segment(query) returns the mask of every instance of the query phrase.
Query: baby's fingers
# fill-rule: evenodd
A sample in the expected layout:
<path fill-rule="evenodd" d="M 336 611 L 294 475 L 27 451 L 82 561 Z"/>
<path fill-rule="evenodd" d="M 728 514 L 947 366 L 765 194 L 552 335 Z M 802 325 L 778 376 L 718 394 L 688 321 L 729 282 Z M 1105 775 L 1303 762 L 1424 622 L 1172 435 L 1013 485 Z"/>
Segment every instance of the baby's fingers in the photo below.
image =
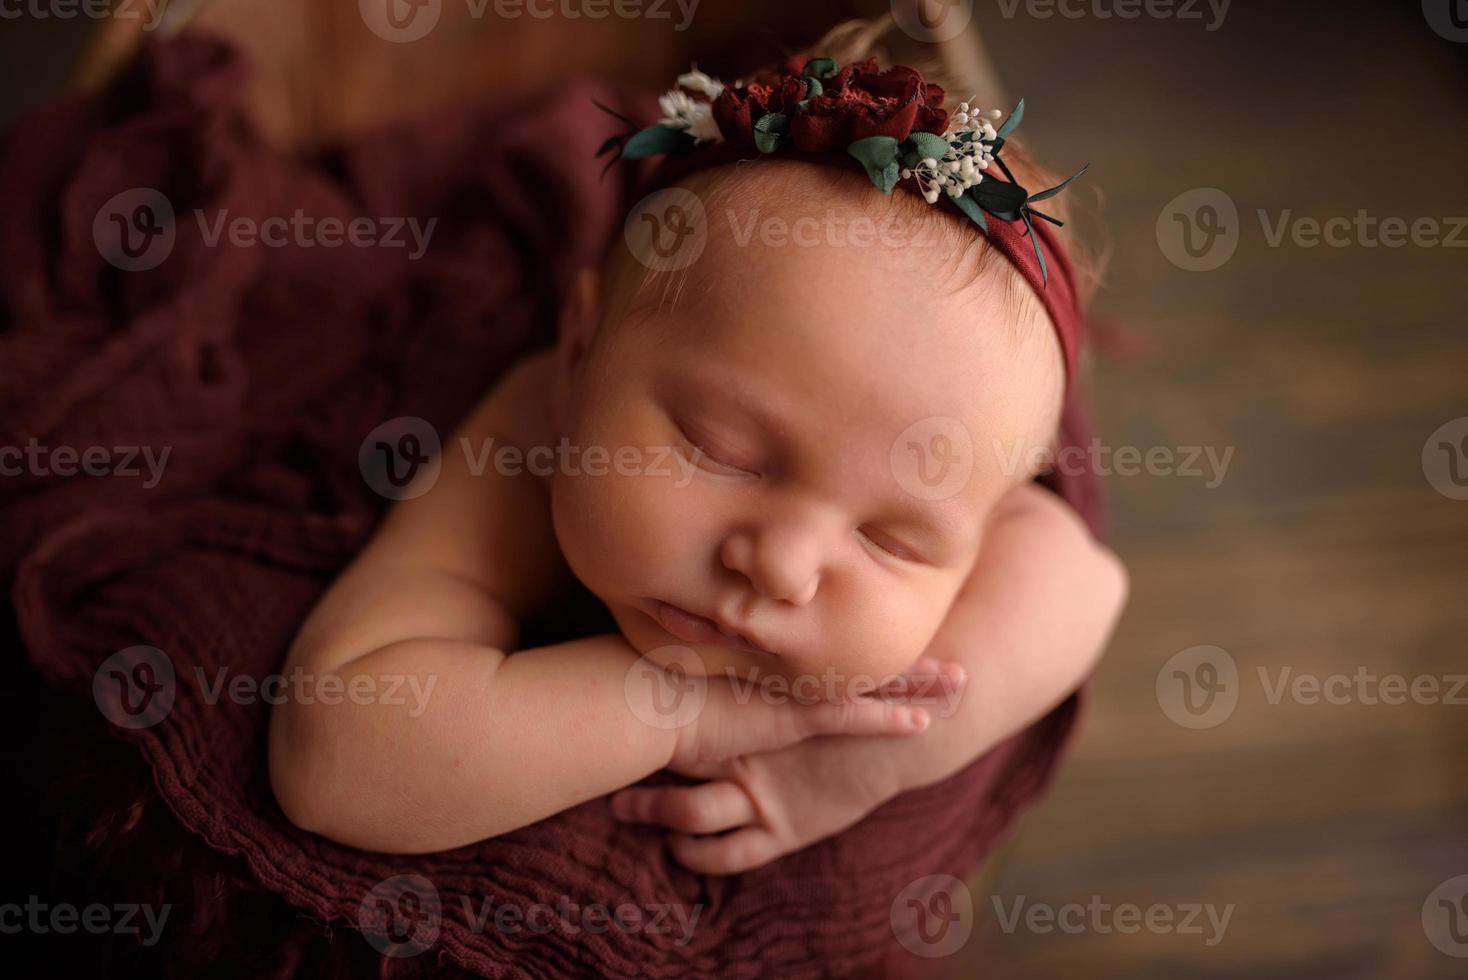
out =
<path fill-rule="evenodd" d="M 626 789 L 611 795 L 612 815 L 621 821 L 657 824 L 689 834 L 714 834 L 751 823 L 755 815 L 753 803 L 740 785 L 727 779 L 686 787 L 641 787 Z"/>
<path fill-rule="evenodd" d="M 836 702 L 824 702 L 800 706 L 797 710 L 797 723 L 803 736 L 828 735 L 863 735 L 870 736 L 919 734 L 928 727 L 930 720 L 928 712 L 922 708 L 909 705 L 888 703 L 880 700 L 862 698 Z"/>
<path fill-rule="evenodd" d="M 916 704 L 932 703 L 950 698 L 964 687 L 968 680 L 967 672 L 960 664 L 950 661 L 942 661 L 930 656 L 923 656 L 903 674 L 890 677 L 880 686 L 879 693 L 883 698 L 901 700 Z"/>
<path fill-rule="evenodd" d="M 708 874 L 737 874 L 760 867 L 781 856 L 784 850 L 774 835 L 762 827 L 750 826 L 722 836 L 696 836 L 672 835 L 669 841 L 673 856 L 686 867 L 696 872 Z"/>

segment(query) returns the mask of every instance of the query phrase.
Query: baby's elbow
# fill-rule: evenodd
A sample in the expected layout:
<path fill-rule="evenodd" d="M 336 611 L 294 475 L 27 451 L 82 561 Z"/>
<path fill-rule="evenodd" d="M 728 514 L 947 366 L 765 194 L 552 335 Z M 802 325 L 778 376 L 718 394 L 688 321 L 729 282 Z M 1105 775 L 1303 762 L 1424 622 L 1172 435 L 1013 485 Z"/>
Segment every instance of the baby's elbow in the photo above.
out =
<path fill-rule="evenodd" d="M 327 830 L 325 817 L 333 808 L 325 796 L 329 784 L 317 776 L 323 770 L 320 739 L 311 733 L 311 721 L 301 705 L 286 703 L 274 708 L 270 722 L 268 741 L 268 767 L 270 783 L 278 805 L 289 822 L 302 830 L 325 835 Z"/>
<path fill-rule="evenodd" d="M 1094 592 L 1108 614 L 1108 619 L 1113 625 L 1126 607 L 1130 593 L 1130 577 L 1126 566 L 1114 551 L 1099 542 L 1093 542 L 1093 571 Z"/>
<path fill-rule="evenodd" d="M 368 786 L 369 771 L 378 769 L 360 749 L 361 735 L 340 724 L 347 719 L 315 705 L 284 703 L 274 708 L 268 739 L 268 771 L 272 790 L 282 814 L 295 827 L 347 846 L 386 853 L 421 853 L 444 848 L 435 835 L 436 826 L 415 809 L 401 805 L 402 794 L 382 791 L 381 785 Z"/>

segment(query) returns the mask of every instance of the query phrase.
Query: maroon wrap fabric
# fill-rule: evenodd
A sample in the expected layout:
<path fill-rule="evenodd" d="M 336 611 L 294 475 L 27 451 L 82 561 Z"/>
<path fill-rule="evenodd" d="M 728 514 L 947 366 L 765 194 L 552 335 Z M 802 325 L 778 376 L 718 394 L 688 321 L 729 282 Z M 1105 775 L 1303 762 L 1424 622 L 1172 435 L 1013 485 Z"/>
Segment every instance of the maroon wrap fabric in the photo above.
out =
<path fill-rule="evenodd" d="M 646 104 L 603 85 L 573 82 L 551 93 L 450 108 L 371 134 L 314 159 L 291 158 L 265 147 L 242 112 L 246 71 L 232 47 L 205 37 L 148 42 L 138 66 L 105 93 L 56 102 L 4 134 L 0 168 L 0 446 L 170 448 L 158 485 L 125 476 L 60 476 L 34 468 L 0 479 L 0 569 L 13 595 L 20 643 L 45 683 L 89 707 L 98 666 L 115 651 L 141 643 L 162 649 L 177 672 L 175 703 L 160 723 L 138 730 L 107 725 L 107 734 L 139 753 L 177 828 L 238 872 L 198 898 L 192 926 L 165 933 L 163 960 L 248 924 L 201 915 L 237 892 L 271 893 L 298 911 L 293 932 L 249 935 L 281 976 L 304 970 L 303 942 L 360 943 L 358 912 L 371 887 L 397 874 L 420 874 L 434 885 L 443 907 L 436 941 L 425 954 L 377 963 L 383 976 L 453 969 L 489 977 L 890 975 L 932 968 L 897 944 L 889 920 L 897 893 L 922 875 L 969 875 L 1019 811 L 1043 790 L 1074 720 L 1076 698 L 944 783 L 898 798 L 840 836 L 737 879 L 695 876 L 671 860 L 656 829 L 617 824 L 600 799 L 499 839 L 433 855 L 391 856 L 352 850 L 292 827 L 273 802 L 264 765 L 268 704 L 206 697 L 220 670 L 262 680 L 278 669 L 296 628 L 336 573 L 360 549 L 387 505 L 360 477 L 356 453 L 367 432 L 393 416 L 420 415 L 446 434 L 516 356 L 552 341 L 556 306 L 573 273 L 618 234 L 632 187 L 615 174 L 603 180 L 593 152 L 610 129 L 592 97 L 633 114 Z M 260 220 L 279 215 L 438 217 L 427 255 L 414 263 L 403 249 L 208 246 L 192 209 Z M 555 904 L 565 896 L 575 903 L 702 906 L 691 941 L 649 931 L 532 935 L 475 928 L 465 906 Z M 153 270 L 124 272 L 105 262 L 93 236 L 95 216 L 118 193 L 141 187 L 164 193 L 178 214 L 173 252 Z M 548 632 L 569 636 L 590 628 L 583 595 Z M 72 799 L 73 811 L 101 813 L 109 800 Z M 87 756 L 69 762 L 85 775 Z"/>

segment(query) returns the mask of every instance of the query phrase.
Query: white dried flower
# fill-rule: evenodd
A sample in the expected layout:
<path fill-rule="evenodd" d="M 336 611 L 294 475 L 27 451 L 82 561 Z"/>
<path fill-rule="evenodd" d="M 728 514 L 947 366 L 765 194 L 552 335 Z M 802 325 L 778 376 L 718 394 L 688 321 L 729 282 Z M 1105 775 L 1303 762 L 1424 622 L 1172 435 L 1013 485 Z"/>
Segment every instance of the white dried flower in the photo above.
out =
<path fill-rule="evenodd" d="M 712 108 L 710 103 L 697 100 L 680 89 L 675 88 L 659 98 L 659 105 L 664 115 L 659 124 L 669 128 L 684 130 L 698 142 L 712 141 L 717 142 L 722 141 L 722 136 L 712 115 Z"/>
<path fill-rule="evenodd" d="M 983 143 L 983 129 L 973 130 L 964 128 L 973 118 L 966 103 L 962 103 L 954 117 L 955 123 L 944 136 L 950 147 L 941 159 L 930 157 L 922 159 L 916 167 L 901 171 L 902 178 L 916 177 L 927 203 L 936 203 L 940 194 L 946 193 L 950 198 L 957 198 L 984 179 L 984 172 L 993 158 L 992 150 Z"/>
<path fill-rule="evenodd" d="M 711 103 L 721 94 L 724 88 L 721 82 L 695 68 L 689 72 L 678 76 L 676 83 L 678 87 L 687 89 L 705 95 Z"/>

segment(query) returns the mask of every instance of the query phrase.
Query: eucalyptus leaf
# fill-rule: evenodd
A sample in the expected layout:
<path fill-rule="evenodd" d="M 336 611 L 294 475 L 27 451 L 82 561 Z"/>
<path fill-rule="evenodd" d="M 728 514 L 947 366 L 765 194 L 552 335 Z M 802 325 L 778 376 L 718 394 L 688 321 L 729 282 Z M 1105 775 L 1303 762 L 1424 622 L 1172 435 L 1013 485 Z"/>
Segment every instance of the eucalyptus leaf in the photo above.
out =
<path fill-rule="evenodd" d="M 819 79 L 814 77 L 806 78 L 807 90 L 806 96 L 807 100 L 822 95 L 824 91 L 824 87 Z"/>
<path fill-rule="evenodd" d="M 753 135 L 754 141 L 758 150 L 762 153 L 772 153 L 778 150 L 784 137 L 779 133 L 761 132 L 756 131 Z"/>
<path fill-rule="evenodd" d="M 809 78 L 828 78 L 836 74 L 839 69 L 836 61 L 829 58 L 814 58 L 807 63 L 802 74 Z"/>
<path fill-rule="evenodd" d="M 768 113 L 757 121 L 753 127 L 753 135 L 757 148 L 764 153 L 772 153 L 780 147 L 789 128 L 789 117 L 781 113 Z"/>
<path fill-rule="evenodd" d="M 767 113 L 754 123 L 753 129 L 757 132 L 776 133 L 784 134 L 789 129 L 789 116 L 782 113 Z"/>
<path fill-rule="evenodd" d="M 889 195 L 898 180 L 899 170 L 897 165 L 898 141 L 890 136 L 874 136 L 854 141 L 847 148 L 847 153 L 863 164 L 873 184 L 885 193 Z"/>
<path fill-rule="evenodd" d="M 1037 258 L 1042 275 L 1042 284 L 1048 287 L 1048 271 L 1046 261 L 1033 225 L 1026 213 L 1023 218 Z"/>
<path fill-rule="evenodd" d="M 994 180 L 985 180 L 968 191 L 985 211 L 1003 220 L 1018 220 L 1026 199 L 1026 191 L 1017 184 Z"/>
<path fill-rule="evenodd" d="M 1087 164 L 1074 174 L 1059 184 L 1053 187 L 1032 195 L 1029 199 L 1031 203 L 1045 200 L 1056 195 L 1074 180 L 1084 174 L 1090 165 Z"/>
<path fill-rule="evenodd" d="M 655 125 L 639 132 L 629 138 L 623 148 L 621 156 L 625 159 L 638 159 L 673 152 L 680 152 L 693 148 L 694 140 L 687 132 L 660 125 Z"/>
<path fill-rule="evenodd" d="M 887 164 L 878 177 L 873 179 L 874 185 L 885 194 L 890 195 L 900 178 L 900 169 L 897 162 L 893 160 Z"/>
<path fill-rule="evenodd" d="M 922 158 L 931 158 L 940 160 L 946 155 L 950 148 L 948 141 L 942 137 L 928 132 L 914 132 L 909 135 L 909 140 Z"/>
<path fill-rule="evenodd" d="M 997 136 L 1001 139 L 1007 138 L 1020 124 L 1024 115 L 1024 100 L 1021 99 L 1013 112 L 997 131 Z"/>
<path fill-rule="evenodd" d="M 627 125 L 635 127 L 638 123 L 627 115 L 604 104 L 593 97 L 591 100 L 594 106 L 611 115 Z"/>
<path fill-rule="evenodd" d="M 981 207 L 974 199 L 972 188 L 964 194 L 952 199 L 957 207 L 976 224 L 986 236 L 989 230 L 987 220 Z"/>

